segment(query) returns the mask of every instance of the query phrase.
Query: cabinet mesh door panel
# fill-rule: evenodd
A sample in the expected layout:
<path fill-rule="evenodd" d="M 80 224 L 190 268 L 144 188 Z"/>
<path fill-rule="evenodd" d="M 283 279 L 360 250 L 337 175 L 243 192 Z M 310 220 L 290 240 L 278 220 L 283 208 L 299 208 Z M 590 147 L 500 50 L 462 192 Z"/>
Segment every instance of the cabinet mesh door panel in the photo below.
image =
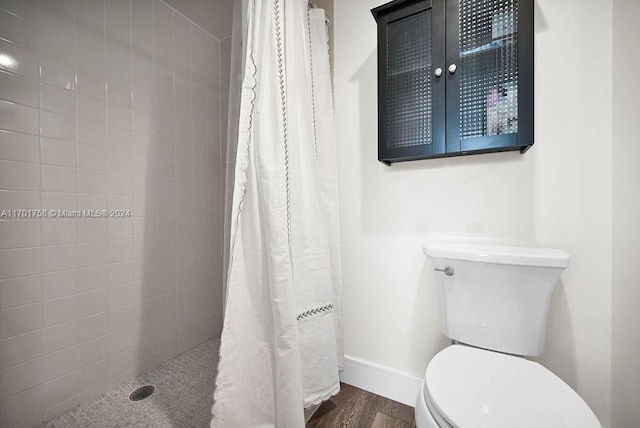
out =
<path fill-rule="evenodd" d="M 517 133 L 518 125 L 518 84 L 517 39 L 518 15 L 517 0 L 460 0 L 460 11 L 459 45 L 460 53 L 460 138 L 468 138 Z"/>
<path fill-rule="evenodd" d="M 390 23 L 387 27 L 386 65 L 387 71 L 386 91 L 387 113 L 387 147 L 391 149 L 423 145 L 432 143 L 432 83 L 430 78 L 432 62 L 431 10 L 425 10 Z"/>

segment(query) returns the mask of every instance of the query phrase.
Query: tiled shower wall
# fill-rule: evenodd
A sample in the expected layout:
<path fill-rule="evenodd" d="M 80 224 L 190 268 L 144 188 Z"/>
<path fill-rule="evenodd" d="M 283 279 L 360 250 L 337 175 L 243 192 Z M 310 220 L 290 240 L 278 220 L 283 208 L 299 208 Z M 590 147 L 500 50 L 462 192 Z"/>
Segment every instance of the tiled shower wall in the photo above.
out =
<path fill-rule="evenodd" d="M 222 214 L 220 42 L 159 0 L 0 0 L 0 210 L 34 210 L 29 218 L 17 218 L 9 211 L 0 219 L 0 427 L 37 425 L 90 399 L 218 334 L 221 327 L 221 246 Z M 54 210 L 88 210 L 130 210 L 131 218 L 40 218 Z"/>

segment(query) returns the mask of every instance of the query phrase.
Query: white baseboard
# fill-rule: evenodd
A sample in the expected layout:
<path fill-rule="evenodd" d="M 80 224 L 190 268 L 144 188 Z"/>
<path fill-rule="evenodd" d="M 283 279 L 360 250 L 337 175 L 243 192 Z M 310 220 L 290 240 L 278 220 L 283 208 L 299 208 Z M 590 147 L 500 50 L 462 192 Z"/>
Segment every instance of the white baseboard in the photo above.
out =
<path fill-rule="evenodd" d="M 398 370 L 353 357 L 345 356 L 345 362 L 344 369 L 340 377 L 342 382 L 410 406 L 414 407 L 417 396 L 424 380 Z"/>

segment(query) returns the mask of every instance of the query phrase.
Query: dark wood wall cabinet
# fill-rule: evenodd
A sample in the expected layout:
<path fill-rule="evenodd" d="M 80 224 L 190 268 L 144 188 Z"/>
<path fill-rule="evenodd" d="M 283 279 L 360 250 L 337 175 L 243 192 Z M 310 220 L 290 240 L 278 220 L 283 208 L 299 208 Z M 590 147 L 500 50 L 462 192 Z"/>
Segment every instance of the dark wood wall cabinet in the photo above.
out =
<path fill-rule="evenodd" d="M 533 124 L 534 114 L 533 87 L 534 23 L 533 0 L 396 0 L 373 9 L 372 13 L 377 22 L 378 46 L 378 159 L 387 164 L 403 161 L 502 151 L 517 150 L 523 153 L 533 145 Z"/>

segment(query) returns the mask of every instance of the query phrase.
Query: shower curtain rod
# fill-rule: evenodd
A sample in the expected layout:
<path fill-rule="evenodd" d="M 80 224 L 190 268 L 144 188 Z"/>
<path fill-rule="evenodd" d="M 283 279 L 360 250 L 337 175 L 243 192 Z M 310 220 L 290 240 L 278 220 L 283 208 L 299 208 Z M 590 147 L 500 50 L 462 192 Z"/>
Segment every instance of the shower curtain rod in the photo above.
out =
<path fill-rule="evenodd" d="M 308 8 L 311 9 L 315 9 L 320 8 L 311 0 L 309 0 L 308 3 Z M 329 24 L 330 26 L 331 22 L 330 16 L 325 14 L 325 21 L 328 26 Z"/>

